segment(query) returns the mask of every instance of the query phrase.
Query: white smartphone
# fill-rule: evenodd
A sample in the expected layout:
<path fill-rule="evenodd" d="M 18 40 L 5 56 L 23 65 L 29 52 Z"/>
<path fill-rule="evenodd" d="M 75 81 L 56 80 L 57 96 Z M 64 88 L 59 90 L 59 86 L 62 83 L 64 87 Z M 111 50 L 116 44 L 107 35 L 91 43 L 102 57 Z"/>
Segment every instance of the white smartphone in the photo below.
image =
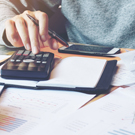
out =
<path fill-rule="evenodd" d="M 69 47 L 63 46 L 58 49 L 59 52 L 64 53 L 80 54 L 87 55 L 91 55 L 102 56 L 109 55 L 107 56 L 112 55 L 118 53 L 120 53 L 120 48 L 109 47 L 107 46 L 94 45 L 86 44 L 74 43 L 70 42 L 69 45 Z"/>

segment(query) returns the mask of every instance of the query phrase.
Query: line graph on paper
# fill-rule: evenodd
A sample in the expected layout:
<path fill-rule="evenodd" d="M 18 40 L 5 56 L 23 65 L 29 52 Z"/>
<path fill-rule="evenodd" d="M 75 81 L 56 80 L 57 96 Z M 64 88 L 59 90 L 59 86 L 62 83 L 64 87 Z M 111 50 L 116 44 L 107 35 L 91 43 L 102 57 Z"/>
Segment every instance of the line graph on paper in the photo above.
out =
<path fill-rule="evenodd" d="M 135 112 L 130 113 L 132 114 L 128 114 L 120 120 L 123 120 L 121 121 L 131 124 L 135 124 Z"/>
<path fill-rule="evenodd" d="M 42 94 L 38 94 L 35 92 L 28 91 L 26 92 L 25 90 L 23 91 L 16 92 L 8 90 L 9 91 L 5 91 L 1 97 L 0 100 L 1 105 L 5 105 L 9 107 L 16 107 L 21 109 L 21 108 L 37 110 L 37 107 L 39 111 L 46 112 L 53 112 L 51 113 L 58 111 L 58 109 L 62 108 L 62 107 L 66 106 L 67 102 L 67 100 L 66 100 L 61 97 L 62 98 L 56 97 L 54 96 L 56 95 L 46 94 L 48 93 Z"/>
<path fill-rule="evenodd" d="M 135 112 L 133 113 L 132 124 L 135 124 Z"/>

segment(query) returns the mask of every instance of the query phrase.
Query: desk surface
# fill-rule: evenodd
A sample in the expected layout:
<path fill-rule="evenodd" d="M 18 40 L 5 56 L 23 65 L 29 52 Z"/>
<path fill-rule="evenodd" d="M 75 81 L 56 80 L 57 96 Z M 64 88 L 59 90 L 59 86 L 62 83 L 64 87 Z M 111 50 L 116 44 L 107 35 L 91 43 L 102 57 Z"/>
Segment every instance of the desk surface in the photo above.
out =
<path fill-rule="evenodd" d="M 56 58 L 61 58 L 62 59 L 67 57 L 76 56 L 84 57 L 93 58 L 105 59 L 110 60 L 117 60 L 115 59 L 120 60 L 120 58 L 116 57 L 108 57 L 94 56 L 90 55 L 92 56 L 84 55 L 74 54 L 60 53 L 59 54 L 58 50 L 53 50 L 49 48 L 51 47 L 48 46 L 43 48 L 42 47 L 41 51 L 48 51 L 54 53 Z M 126 52 L 126 50 L 134 50 L 132 49 L 126 49 L 122 48 L 121 51 L 121 53 Z M 59 44 L 59 48 L 60 47 L 63 45 Z"/>
<path fill-rule="evenodd" d="M 58 51 L 56 50 L 52 50 L 48 47 L 44 47 L 46 48 L 42 48 L 41 51 L 48 51 L 54 53 L 56 58 L 61 58 L 61 59 L 72 56 L 78 56 L 92 58 L 97 58 L 102 59 L 113 60 L 115 59 L 120 60 L 119 58 L 115 57 L 104 57 L 94 56 L 80 55 L 66 54 L 62 53 L 58 53 Z M 107 94 L 102 94 L 100 95 L 99 95 L 94 98 L 85 104 L 86 105 L 94 101 L 99 99 L 100 98 L 101 98 Z M 13 127 L 18 121 L 19 120 L 22 122 L 22 121 L 25 117 L 27 121 L 27 114 L 26 117 L 22 115 L 22 111 L 21 114 L 20 112 L 21 116 L 22 117 L 18 116 L 18 118 L 22 118 L 20 119 L 15 119 L 15 123 L 14 121 L 13 125 L 14 123 Z M 16 118 L 15 117 L 15 114 L 13 114 L 14 116 L 12 117 L 10 117 L 10 114 L 8 117 L 7 113 L 6 111 L 6 115 L 1 115 L 0 117 L 4 118 L 3 117 L 3 116 L 7 118 L 6 120 L 12 118 Z M 112 87 L 111 90 L 112 91 L 116 89 L 117 88 L 119 87 Z M 32 116 L 34 115 L 32 115 L 31 119 L 34 118 L 34 120 L 37 118 Z M 125 52 L 125 49 L 122 49 L 122 52 Z M 44 97 L 48 95 L 43 95 L 43 98 L 46 98 Z M 32 96 L 31 102 L 34 98 Z M 32 126 L 34 125 L 30 125 L 30 126 L 32 130 Z M 15 109 L 17 108 L 10 108 L 14 110 Z M 38 96 L 34 93 L 32 93 L 36 96 Z M 20 99 L 20 95 L 16 95 L 19 96 Z M 35 103 L 34 101 L 34 104 L 36 107 Z M 45 110 L 43 113 L 45 114 Z M 16 101 L 19 99 L 14 100 Z M 76 92 L 75 95 L 77 95 Z M 90 99 L 89 97 L 88 101 Z M 40 99 L 41 101 L 43 100 L 41 99 Z M 4 108 L 5 110 L 7 109 L 5 108 Z M 79 100 L 80 102 L 80 97 Z M 19 116 L 19 113 L 17 113 L 18 114 Z M 29 115 L 30 116 L 31 116 L 31 114 Z M 12 94 L 14 94 L 13 92 Z M 9 97 L 8 99 L 10 99 Z M 35 99 L 37 99 L 36 97 Z M 17 103 L 19 103 L 18 101 Z M 22 129 L 21 131 L 23 131 Z M 69 99 L 69 96 L 68 97 Z M 24 99 L 23 100 L 24 102 Z M 10 100 L 9 101 L 10 103 Z M 31 103 L 30 104 L 31 106 Z M 12 116 L 12 113 L 11 115 Z M 54 117 L 54 114 L 53 115 Z M 9 124 L 10 126 L 10 123 Z M 18 126 L 17 127 L 18 129 Z M 52 127 L 51 128 L 52 130 Z"/>
<path fill-rule="evenodd" d="M 42 47 L 41 51 L 45 51 L 54 53 L 55 54 L 55 58 L 59 58 L 62 59 L 67 57 L 76 56 L 84 57 L 93 58 L 103 59 L 110 60 L 120 60 L 120 58 L 116 57 L 108 57 L 94 56 L 82 55 L 74 54 L 60 53 L 59 54 L 58 50 L 53 50 L 49 48 L 51 47 L 47 46 L 43 48 Z M 2 46 L 0 47 L 4 49 L 1 50 L 3 55 L 3 53 L 9 55 L 10 55 L 14 53 L 15 50 L 16 52 L 17 48 L 13 49 L 5 47 L 6 46 Z M 91 102 L 92 102 L 106 95 L 107 94 L 102 94 L 100 95 L 99 95 L 90 101 Z M 122 54 L 124 52 L 126 52 L 126 50 L 132 50 L 134 49 L 129 49 L 125 48 L 127 49 L 122 48 L 121 50 Z M 112 91 L 116 89 L 117 88 L 119 87 L 112 87 L 111 90 Z M 60 47 L 63 45 L 59 44 L 59 48 Z"/>

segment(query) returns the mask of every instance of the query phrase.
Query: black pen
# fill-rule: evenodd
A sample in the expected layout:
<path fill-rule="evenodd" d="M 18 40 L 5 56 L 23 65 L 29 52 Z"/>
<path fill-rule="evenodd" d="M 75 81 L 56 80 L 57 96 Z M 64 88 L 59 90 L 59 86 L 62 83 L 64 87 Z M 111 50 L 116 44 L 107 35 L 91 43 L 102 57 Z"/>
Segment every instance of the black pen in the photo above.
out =
<path fill-rule="evenodd" d="M 68 43 L 61 37 L 55 32 L 49 28 L 48 30 L 48 34 L 53 38 L 54 38 L 61 43 L 63 43 L 61 44 L 67 47 L 69 47 Z M 39 26 L 39 24 L 38 20 L 37 20 L 30 15 L 28 14 L 26 14 L 30 20 L 32 20 L 33 23 L 37 26 Z"/>

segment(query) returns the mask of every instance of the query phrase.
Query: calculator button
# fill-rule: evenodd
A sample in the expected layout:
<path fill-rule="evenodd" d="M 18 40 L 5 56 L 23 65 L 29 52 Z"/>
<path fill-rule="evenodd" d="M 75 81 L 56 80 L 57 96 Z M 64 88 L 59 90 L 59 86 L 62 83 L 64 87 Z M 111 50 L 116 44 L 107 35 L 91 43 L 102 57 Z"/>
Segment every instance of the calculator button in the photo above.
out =
<path fill-rule="evenodd" d="M 30 56 L 34 56 L 36 55 L 31 52 L 29 55 Z"/>
<path fill-rule="evenodd" d="M 23 60 L 24 56 L 22 55 L 16 59 L 16 62 L 21 62 Z"/>
<path fill-rule="evenodd" d="M 7 69 L 14 70 L 16 70 L 18 68 L 19 64 L 20 63 L 9 62 L 7 65 Z"/>
<path fill-rule="evenodd" d="M 25 50 L 20 50 L 15 54 L 18 55 L 22 55 L 24 51 Z"/>
<path fill-rule="evenodd" d="M 28 63 L 21 62 L 18 67 L 18 70 L 27 70 L 28 64 Z"/>
<path fill-rule="evenodd" d="M 40 64 L 39 68 L 38 66 L 38 71 L 45 71 L 46 64 Z"/>
<path fill-rule="evenodd" d="M 31 56 L 30 58 L 34 60 L 36 59 L 36 56 Z"/>
<path fill-rule="evenodd" d="M 44 55 L 43 53 L 43 57 L 49 57 L 49 53 L 45 53 Z"/>
<path fill-rule="evenodd" d="M 26 55 L 24 59 L 30 59 L 30 56 L 28 54 L 27 57 Z"/>
<path fill-rule="evenodd" d="M 36 63 L 41 63 L 41 61 L 36 61 Z"/>
<path fill-rule="evenodd" d="M 40 53 L 36 55 L 36 57 L 40 57 L 41 58 L 42 57 L 42 53 Z"/>
<path fill-rule="evenodd" d="M 43 56 L 42 61 L 47 61 L 47 58 L 49 57 L 44 57 Z"/>
<path fill-rule="evenodd" d="M 41 63 L 41 57 L 37 57 L 35 61 L 37 63 Z"/>
<path fill-rule="evenodd" d="M 37 71 L 38 67 L 38 64 L 34 63 L 36 62 L 31 62 L 30 64 L 29 62 L 28 69 L 30 71 Z"/>
<path fill-rule="evenodd" d="M 11 62 L 15 62 L 16 60 L 19 56 L 20 55 L 14 55 L 10 60 Z"/>
<path fill-rule="evenodd" d="M 42 64 L 46 64 L 48 62 L 46 61 L 42 61 Z"/>
<path fill-rule="evenodd" d="M 27 60 L 25 59 L 30 59 L 35 60 L 36 56 L 28 56 L 30 55 L 27 56 L 23 59 Z"/>
<path fill-rule="evenodd" d="M 26 50 L 23 54 L 24 56 L 28 56 L 30 52 L 31 51 Z"/>
<path fill-rule="evenodd" d="M 34 62 L 36 60 L 30 59 L 24 59 L 23 62 L 28 63 Z"/>
<path fill-rule="evenodd" d="M 31 52 L 29 55 L 31 60 L 32 58 L 34 60 L 36 57 L 36 55 Z"/>

